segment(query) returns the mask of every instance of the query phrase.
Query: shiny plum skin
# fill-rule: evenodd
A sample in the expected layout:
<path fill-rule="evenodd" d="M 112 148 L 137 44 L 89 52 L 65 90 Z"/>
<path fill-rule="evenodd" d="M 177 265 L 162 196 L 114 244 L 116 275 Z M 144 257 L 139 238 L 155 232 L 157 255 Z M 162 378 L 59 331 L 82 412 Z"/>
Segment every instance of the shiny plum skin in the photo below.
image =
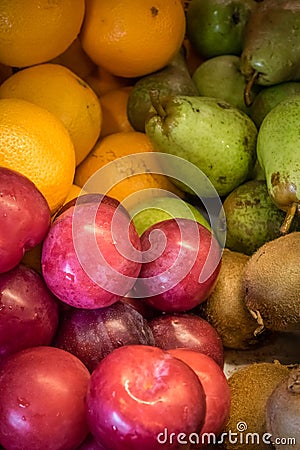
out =
<path fill-rule="evenodd" d="M 46 346 L 41 346 L 23 350 L 10 356 L 0 367 L 0 442 L 6 450 L 71 450 L 80 445 L 88 434 L 85 409 L 85 396 L 87 391 L 90 375 L 86 367 L 74 356 L 60 349 Z"/>
<path fill-rule="evenodd" d="M 47 285 L 58 298 L 69 305 L 79 308 L 94 309 L 109 306 L 127 294 L 134 284 L 140 270 L 141 262 L 135 259 L 135 252 L 140 249 L 140 240 L 135 228 L 128 215 L 113 203 L 100 201 L 100 202 L 83 203 L 76 206 L 71 206 L 60 214 L 53 223 L 43 243 L 42 256 L 42 272 Z M 104 260 L 99 259 L 99 248 Z M 125 256 L 119 249 L 120 245 Z"/>
<path fill-rule="evenodd" d="M 139 450 L 179 449 L 183 446 L 176 441 L 162 445 L 158 438 L 165 430 L 176 435 L 183 433 L 199 432 L 203 424 L 206 408 L 204 390 L 195 372 L 186 364 L 158 348 L 140 345 L 119 347 L 102 360 L 91 376 L 91 380 L 87 396 L 87 403 L 88 421 L 90 429 L 95 438 L 108 450 Z"/>
<path fill-rule="evenodd" d="M 168 351 L 171 355 L 181 360 L 190 366 L 196 373 L 204 389 L 206 396 L 206 412 L 205 421 L 200 434 L 199 444 L 194 448 L 197 449 L 204 448 L 205 444 L 209 443 L 203 433 L 213 433 L 216 437 L 221 433 L 229 417 L 231 400 L 231 393 L 227 379 L 223 371 L 217 363 L 213 359 L 206 355 L 195 351 L 183 348 L 179 348 Z"/>
<path fill-rule="evenodd" d="M 46 235 L 50 226 L 51 219 L 49 206 L 45 198 L 36 187 L 29 179 L 17 172 L 0 166 L 0 273 L 3 273 L 17 266 L 23 257 L 25 251 L 34 247 L 42 241 Z"/>
<path fill-rule="evenodd" d="M 186 348 L 203 353 L 215 360 L 218 365 L 223 369 L 224 359 L 224 350 L 221 338 L 217 332 L 210 323 L 195 314 L 189 313 L 174 313 L 159 316 L 149 321 L 149 325 L 152 331 L 155 341 L 155 345 L 162 349 L 167 350 L 178 348 Z"/>
<path fill-rule="evenodd" d="M 23 349 L 40 345 L 50 345 L 56 331 L 58 324 L 58 303 L 56 299 L 47 287 L 41 276 L 32 269 L 21 264 L 8 272 L 0 274 L 0 361 L 9 355 Z"/>
<path fill-rule="evenodd" d="M 209 230 L 193 220 L 180 218 L 167 220 L 154 224 L 141 235 L 141 244 L 143 255 L 149 255 L 143 262 L 138 281 L 134 288 L 134 292 L 152 306 L 164 312 L 176 312 L 189 311 L 204 301 L 210 294 L 216 282 L 221 263 L 221 250 L 217 241 Z M 164 235 L 165 243 L 161 242 Z M 205 277 L 200 279 L 201 274 Z"/>
<path fill-rule="evenodd" d="M 140 313 L 130 306 L 125 303 L 119 301 L 109 306 L 93 310 L 81 309 L 71 309 L 65 313 L 58 329 L 54 344 L 56 346 L 70 352 L 79 358 L 91 372 L 97 367 L 98 363 L 114 349 L 124 345 L 142 344 L 143 345 L 154 345 L 154 339 L 150 328 L 147 322 Z"/>

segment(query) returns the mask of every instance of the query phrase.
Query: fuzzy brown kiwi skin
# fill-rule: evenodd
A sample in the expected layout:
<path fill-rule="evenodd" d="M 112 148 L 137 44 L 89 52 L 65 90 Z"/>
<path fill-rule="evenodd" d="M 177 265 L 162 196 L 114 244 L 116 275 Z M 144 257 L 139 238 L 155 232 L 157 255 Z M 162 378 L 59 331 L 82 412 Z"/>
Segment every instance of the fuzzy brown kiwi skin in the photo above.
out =
<path fill-rule="evenodd" d="M 247 308 L 244 301 L 245 293 L 242 284 L 242 274 L 245 266 L 250 257 L 242 253 L 232 251 L 225 248 L 223 252 L 221 269 L 214 290 L 205 302 L 201 304 L 199 309 L 200 315 L 206 319 L 218 332 L 222 340 L 224 347 L 239 350 L 248 349 L 260 343 L 266 332 L 259 335 L 254 335 L 257 328 L 257 323 Z"/>
<path fill-rule="evenodd" d="M 297 448 L 292 440 L 289 446 L 287 442 L 284 445 L 276 444 L 276 438 L 291 438 L 295 439 L 296 443 L 300 444 L 300 365 L 293 368 L 288 376 L 279 383 L 267 400 L 266 409 L 266 424 L 267 430 L 272 436 L 272 442 L 277 450 L 286 449 L 288 450 Z"/>
<path fill-rule="evenodd" d="M 243 284 L 245 291 L 245 302 L 252 315 L 258 319 L 258 329 L 266 328 L 272 331 L 300 331 L 300 232 L 293 232 L 268 242 L 262 246 L 251 256 L 246 265 L 243 275 Z"/>
<path fill-rule="evenodd" d="M 231 406 L 229 419 L 225 427 L 224 432 L 230 432 L 239 434 L 240 429 L 236 427 L 239 422 L 244 422 L 247 428 L 243 433 L 243 438 L 248 433 L 256 433 L 261 437 L 258 446 L 256 440 L 253 444 L 245 442 L 245 439 L 241 442 L 233 443 L 229 439 L 225 440 L 225 448 L 228 450 L 271 450 L 271 445 L 262 443 L 262 436 L 267 432 L 266 423 L 266 404 L 269 397 L 275 388 L 289 373 L 288 367 L 277 362 L 273 362 L 254 363 L 236 370 L 228 379 L 229 386 L 231 390 Z"/>

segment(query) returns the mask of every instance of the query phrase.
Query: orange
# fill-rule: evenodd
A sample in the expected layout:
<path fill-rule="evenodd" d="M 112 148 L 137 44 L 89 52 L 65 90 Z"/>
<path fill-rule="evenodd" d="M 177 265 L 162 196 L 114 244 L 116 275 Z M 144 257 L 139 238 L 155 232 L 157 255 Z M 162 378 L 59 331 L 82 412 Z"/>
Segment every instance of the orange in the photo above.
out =
<path fill-rule="evenodd" d="M 182 45 L 185 33 L 185 15 L 181 0 L 86 0 L 86 12 L 80 37 L 84 50 L 97 65 L 103 67 L 114 75 L 126 77 L 139 77 L 158 70 L 167 65 Z"/>
<path fill-rule="evenodd" d="M 112 90 L 134 84 L 134 81 L 129 78 L 119 77 L 112 74 L 102 67 L 97 66 L 89 75 L 85 77 L 85 81 L 89 84 L 97 95 L 100 96 Z"/>
<path fill-rule="evenodd" d="M 98 97 L 85 81 L 80 78 L 67 68 L 58 64 L 45 63 L 20 70 L 4 81 L 0 87 L 0 98 L 20 98 L 36 104 L 48 110 L 61 120 L 68 131 L 73 142 L 76 158 L 76 163 L 79 164 L 87 155 L 95 144 L 100 134 L 102 118 L 101 108 Z"/>
<path fill-rule="evenodd" d="M 0 33 L 0 62 L 7 65 L 15 67 L 24 67 L 45 62 L 59 55 L 67 49 L 78 35 L 83 21 L 85 9 L 85 0 L 58 0 L 54 1 L 44 0 L 32 0 L 28 1 L 20 0 L 1 0 L 0 5 L 0 16 L 1 20 Z"/>
<path fill-rule="evenodd" d="M 122 131 L 135 131 L 129 122 L 127 115 L 127 106 L 129 94 L 132 88 L 131 86 L 128 86 L 113 90 L 112 90 L 101 96 L 100 100 L 103 116 L 101 131 L 101 138 L 110 134 Z"/>
<path fill-rule="evenodd" d="M 127 155 L 133 155 L 139 153 L 154 152 L 153 147 L 147 135 L 141 132 L 134 131 L 115 133 L 105 137 L 98 142 L 92 151 L 84 161 L 77 167 L 75 175 L 75 183 L 90 193 L 90 185 L 85 183 L 100 169 L 103 169 L 107 164 L 112 163 L 112 166 L 107 166 L 108 172 L 99 171 L 96 180 L 97 192 L 110 195 L 120 201 L 124 200 L 132 194 L 139 193 L 140 195 L 139 201 L 154 189 L 163 189 L 181 196 L 183 195 L 166 176 L 153 173 L 154 171 L 147 166 L 147 159 L 141 156 L 137 156 L 133 162 L 123 158 Z M 122 181 L 118 181 L 118 177 L 121 177 Z M 107 189 L 106 182 L 110 183 Z M 157 164 L 157 169 L 160 169 Z"/>
<path fill-rule="evenodd" d="M 54 213 L 63 203 L 71 188 L 75 170 L 75 156 L 74 147 L 68 132 L 60 120 L 51 113 L 39 106 L 21 99 L 11 99 L 0 99 L 0 165 L 18 171 L 29 178 L 43 194 L 48 202 L 51 212 Z"/>
<path fill-rule="evenodd" d="M 94 71 L 96 67 L 95 65 L 88 56 L 83 50 L 78 36 L 67 49 L 61 54 L 49 62 L 62 65 L 68 68 L 77 75 L 81 78 L 85 79 L 88 76 Z"/>

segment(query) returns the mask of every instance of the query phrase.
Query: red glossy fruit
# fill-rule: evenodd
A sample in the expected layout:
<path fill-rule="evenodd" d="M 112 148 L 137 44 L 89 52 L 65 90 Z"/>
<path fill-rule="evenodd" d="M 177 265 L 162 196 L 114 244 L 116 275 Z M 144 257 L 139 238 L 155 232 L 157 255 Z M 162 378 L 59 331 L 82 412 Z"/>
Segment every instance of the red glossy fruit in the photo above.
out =
<path fill-rule="evenodd" d="M 194 443 L 200 444 L 194 448 L 203 448 L 208 444 L 216 443 L 218 435 L 222 432 L 229 417 L 231 398 L 231 392 L 225 374 L 216 362 L 208 356 L 192 350 L 179 348 L 168 351 L 171 355 L 181 360 L 190 366 L 196 373 L 204 389 L 206 396 L 206 412 L 205 421 L 200 434 L 198 442 L 194 440 Z"/>
<path fill-rule="evenodd" d="M 55 450 L 59 449 L 70 450 L 78 447 L 88 434 L 85 407 L 85 396 L 87 391 L 90 375 L 87 369 L 78 358 L 63 350 L 52 347 L 41 346 L 20 351 L 9 357 L 2 365 L 0 371 L 0 442 L 6 450 Z"/>
<path fill-rule="evenodd" d="M 34 184 L 29 179 L 17 172 L 0 166 L 0 273 L 5 272 L 17 266 L 21 260 L 25 251 L 34 247 L 43 240 L 49 228 L 51 219 L 49 206 L 46 200 Z"/>
<path fill-rule="evenodd" d="M 134 295 L 142 298 L 156 308 L 165 312 L 178 312 L 190 310 L 198 305 L 206 299 L 214 287 L 220 269 L 221 257 L 221 250 L 217 241 L 209 230 L 195 221 L 188 219 L 170 219 L 155 224 L 148 228 L 141 236 L 141 243 L 143 254 L 143 262 L 139 277 L 133 291 Z"/>
<path fill-rule="evenodd" d="M 71 309 L 65 313 L 59 327 L 55 340 L 54 345 L 68 351 L 78 357 L 86 366 L 91 372 L 95 369 L 100 361 L 112 351 L 116 348 L 126 345 L 140 344 L 147 345 L 154 345 L 154 339 L 150 328 L 147 322 L 140 313 L 126 303 L 119 301 L 105 308 L 101 308 L 93 310 L 81 309 Z"/>
<path fill-rule="evenodd" d="M 58 303 L 56 299 L 47 287 L 41 276 L 33 270 L 23 265 L 20 265 L 6 273 L 0 274 L 0 361 L 9 355 L 23 349 L 40 345 L 50 345 L 56 331 L 58 324 Z"/>
<path fill-rule="evenodd" d="M 141 265 L 139 258 L 140 240 L 133 224 L 127 212 L 117 201 L 106 196 L 91 196 L 87 194 L 87 196 L 81 196 L 77 205 L 71 206 L 60 214 L 54 222 L 43 244 L 42 257 L 42 269 L 45 280 L 52 292 L 60 299 L 70 305 L 79 308 L 94 309 L 109 306 L 124 296 L 132 288 L 139 273 Z"/>
<path fill-rule="evenodd" d="M 133 345 L 119 348 L 110 353 L 98 366 L 92 374 L 87 399 L 88 422 L 93 435 L 108 450 L 141 450 L 178 449 L 182 447 L 177 438 L 180 433 L 200 432 L 205 416 L 205 395 L 201 384 L 195 372 L 186 364 L 158 348 L 140 345 Z M 163 446 L 160 442 L 167 431 L 174 443 L 169 442 Z"/>
<path fill-rule="evenodd" d="M 169 314 L 161 315 L 149 321 L 149 324 L 155 340 L 155 345 L 165 350 L 177 348 L 186 348 L 203 353 L 213 358 L 220 367 L 223 367 L 224 359 L 224 352 L 222 340 L 217 332 L 210 323 L 195 314 L 189 313 L 174 314 Z"/>

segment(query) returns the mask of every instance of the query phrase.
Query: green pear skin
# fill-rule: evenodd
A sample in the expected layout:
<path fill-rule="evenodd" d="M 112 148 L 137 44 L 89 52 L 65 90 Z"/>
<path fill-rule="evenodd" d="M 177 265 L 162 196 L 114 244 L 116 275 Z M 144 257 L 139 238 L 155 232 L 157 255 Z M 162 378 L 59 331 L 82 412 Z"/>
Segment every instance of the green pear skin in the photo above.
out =
<path fill-rule="evenodd" d="M 251 255 L 267 242 L 280 236 L 279 229 L 285 218 L 285 213 L 277 208 L 270 198 L 265 180 L 249 180 L 239 186 L 228 195 L 223 202 L 223 206 L 226 217 L 226 247 L 233 251 L 239 252 L 247 255 Z"/>
<path fill-rule="evenodd" d="M 284 82 L 300 79 L 300 55 L 299 51 L 300 41 L 300 14 L 299 1 L 281 0 L 265 0 L 257 3 L 257 7 L 250 16 L 246 26 L 241 57 L 241 71 L 247 78 L 251 78 L 256 70 L 257 76 L 255 82 L 261 85 L 273 85 Z"/>
<path fill-rule="evenodd" d="M 247 82 L 246 78 L 242 74 L 240 70 L 240 57 L 236 55 L 221 55 L 208 59 L 199 65 L 193 74 L 192 78 L 199 92 L 199 96 L 204 96 L 222 98 L 229 103 L 245 112 L 249 115 L 251 109 L 244 103 L 244 92 Z M 253 88 L 257 91 L 258 85 Z"/>
<path fill-rule="evenodd" d="M 297 209 L 299 213 L 300 195 L 300 136 L 299 132 L 300 126 L 300 95 L 297 94 L 282 101 L 267 114 L 260 127 L 257 140 L 257 155 L 259 162 L 265 173 L 268 191 L 271 198 L 277 207 L 286 212 L 286 218 L 281 228 L 281 232 L 284 233 L 288 231 L 292 220 Z"/>
<path fill-rule="evenodd" d="M 133 128 L 137 131 L 145 132 L 145 120 L 151 106 L 150 93 L 151 89 L 159 89 L 161 96 L 178 95 L 199 95 L 198 91 L 189 73 L 183 49 L 182 48 L 168 65 L 159 71 L 143 77 L 138 80 L 133 87 L 129 95 L 127 106 L 127 111 L 128 119 Z"/>
<path fill-rule="evenodd" d="M 204 173 L 220 196 L 226 195 L 248 178 L 256 159 L 256 147 L 257 129 L 253 121 L 243 112 L 223 100 L 209 97 L 191 96 L 173 96 L 164 104 L 157 104 L 153 111 L 146 121 L 145 129 L 155 150 L 180 157 L 189 161 Z M 207 183 L 199 178 L 199 190 L 204 197 L 212 197 L 213 195 Z M 189 189 L 184 186 L 182 188 L 190 193 Z"/>
<path fill-rule="evenodd" d="M 210 226 L 207 221 L 198 209 L 189 203 L 177 197 L 161 196 L 163 197 L 155 197 L 149 200 L 143 202 L 139 202 L 136 206 L 136 211 L 129 210 L 130 214 L 133 216 L 132 219 L 138 233 L 141 236 L 145 230 L 155 223 L 174 218 L 185 218 L 197 221 L 208 229 L 210 230 Z"/>
<path fill-rule="evenodd" d="M 290 81 L 263 88 L 255 97 L 251 106 L 249 115 L 256 125 L 258 129 L 268 112 L 269 112 L 281 101 L 288 97 L 296 94 L 300 94 L 300 82 L 295 81 L 295 82 Z"/>

